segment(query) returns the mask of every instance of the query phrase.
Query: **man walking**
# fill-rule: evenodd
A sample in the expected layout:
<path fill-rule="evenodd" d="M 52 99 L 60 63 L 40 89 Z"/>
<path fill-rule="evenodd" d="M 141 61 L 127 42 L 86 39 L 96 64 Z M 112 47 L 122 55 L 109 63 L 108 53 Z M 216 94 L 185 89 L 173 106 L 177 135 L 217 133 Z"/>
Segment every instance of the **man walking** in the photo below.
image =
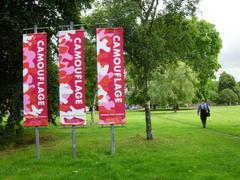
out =
<path fill-rule="evenodd" d="M 201 121 L 204 129 L 206 126 L 207 117 L 210 116 L 210 110 L 208 105 L 205 100 L 202 100 L 202 103 L 199 105 L 198 110 L 198 116 L 200 112 L 200 114 Z"/>

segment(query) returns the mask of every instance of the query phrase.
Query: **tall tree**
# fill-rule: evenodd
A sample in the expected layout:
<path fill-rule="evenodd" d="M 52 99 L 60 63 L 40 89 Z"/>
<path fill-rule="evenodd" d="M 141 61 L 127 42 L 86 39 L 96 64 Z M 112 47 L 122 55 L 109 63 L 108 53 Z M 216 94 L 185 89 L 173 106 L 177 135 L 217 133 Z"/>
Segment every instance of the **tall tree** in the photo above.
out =
<path fill-rule="evenodd" d="M 198 78 L 200 82 L 199 85 L 199 98 L 207 98 L 208 94 L 207 86 L 208 82 L 215 77 L 214 74 L 220 67 L 218 61 L 218 57 L 220 50 L 222 46 L 222 41 L 219 34 L 216 29 L 214 25 L 204 20 L 199 20 L 195 17 L 188 21 L 188 25 L 187 29 L 189 39 L 192 40 L 192 43 L 189 43 L 189 51 L 187 51 L 183 59 L 188 61 L 186 63 L 191 65 L 193 70 L 198 73 Z"/>
<path fill-rule="evenodd" d="M 164 66 L 169 63 L 176 62 L 176 54 L 181 53 L 186 46 L 182 39 L 183 39 L 186 34 L 182 25 L 186 17 L 190 17 L 194 14 L 198 0 L 186 0 L 182 1 L 176 0 L 166 0 L 162 1 L 158 0 L 128 0 L 124 1 L 110 0 L 105 0 L 99 10 L 92 14 L 92 19 L 96 21 L 109 23 L 114 26 L 123 26 L 125 31 L 125 51 L 129 57 L 129 61 L 125 63 L 131 63 L 135 73 L 134 75 L 137 83 L 138 89 L 142 89 L 145 107 L 145 115 L 147 139 L 153 140 L 150 107 L 149 83 L 155 70 L 160 66 Z"/>

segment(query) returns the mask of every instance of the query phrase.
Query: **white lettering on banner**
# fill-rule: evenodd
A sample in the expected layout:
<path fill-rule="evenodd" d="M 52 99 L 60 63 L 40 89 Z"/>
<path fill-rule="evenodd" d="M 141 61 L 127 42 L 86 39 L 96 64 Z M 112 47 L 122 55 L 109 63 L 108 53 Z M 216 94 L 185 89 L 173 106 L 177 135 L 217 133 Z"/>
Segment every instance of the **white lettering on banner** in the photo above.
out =
<path fill-rule="evenodd" d="M 45 97 L 44 93 L 45 91 L 44 87 L 45 83 L 45 72 L 44 55 L 44 41 L 41 40 L 37 42 L 37 81 L 38 79 L 37 86 L 37 93 L 38 105 L 40 106 L 44 106 L 45 104 Z"/>
<path fill-rule="evenodd" d="M 75 75 L 75 104 L 83 104 L 83 96 L 81 84 L 83 79 L 82 70 L 82 55 L 81 50 L 82 46 L 81 44 L 82 42 L 80 38 L 75 38 L 74 41 L 74 57 Z"/>
<path fill-rule="evenodd" d="M 120 36 L 116 35 L 113 38 L 113 61 L 114 65 L 113 69 L 114 73 L 114 89 L 115 103 L 122 103 L 123 101 L 122 87 L 121 82 L 123 79 L 122 74 L 123 68 L 121 68 L 120 64 L 122 63 L 120 53 Z"/>

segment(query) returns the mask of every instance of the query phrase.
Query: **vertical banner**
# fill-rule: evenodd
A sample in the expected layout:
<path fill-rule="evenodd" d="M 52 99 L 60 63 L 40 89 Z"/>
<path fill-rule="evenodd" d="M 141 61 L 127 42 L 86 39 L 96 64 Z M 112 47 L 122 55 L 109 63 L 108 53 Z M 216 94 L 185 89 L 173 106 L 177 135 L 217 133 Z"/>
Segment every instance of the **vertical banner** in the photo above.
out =
<path fill-rule="evenodd" d="M 86 125 L 86 102 L 85 98 L 84 65 L 84 30 L 70 30 L 68 31 L 60 31 L 59 34 L 59 81 L 60 85 L 59 89 L 60 97 L 60 120 L 62 125 Z"/>
<path fill-rule="evenodd" d="M 47 33 L 35 33 L 33 34 L 24 34 L 23 37 L 23 95 L 24 117 L 24 126 L 47 126 L 48 124 L 47 96 L 47 73 L 46 69 L 47 63 L 46 57 Z"/>
<path fill-rule="evenodd" d="M 97 31 L 97 57 L 98 79 L 98 94 L 99 116 L 100 124 L 104 125 L 107 124 L 126 124 L 125 115 L 125 105 L 124 82 L 124 69 L 123 46 L 123 28 L 99 28 L 95 31 Z"/>

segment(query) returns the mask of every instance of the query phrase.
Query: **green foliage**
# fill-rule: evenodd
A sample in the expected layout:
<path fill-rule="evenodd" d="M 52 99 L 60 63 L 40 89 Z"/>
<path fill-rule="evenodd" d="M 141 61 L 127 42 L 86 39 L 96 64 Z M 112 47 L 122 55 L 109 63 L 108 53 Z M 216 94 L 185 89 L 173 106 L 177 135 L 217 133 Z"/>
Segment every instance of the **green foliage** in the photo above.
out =
<path fill-rule="evenodd" d="M 236 103 L 238 101 L 238 97 L 236 93 L 232 90 L 228 88 L 224 89 L 219 93 L 219 101 L 222 103 L 228 103 L 226 104 L 231 105 L 232 103 Z"/>
<path fill-rule="evenodd" d="M 93 101 L 94 101 L 94 97 L 97 92 L 97 70 L 96 51 L 96 47 L 94 43 L 87 39 L 85 39 L 85 77 L 86 95 L 86 100 L 87 106 L 91 106 L 90 107 L 94 106 Z"/>
<path fill-rule="evenodd" d="M 208 92 L 208 94 L 207 99 L 211 101 L 212 102 L 220 104 L 224 103 L 229 104 L 239 102 L 240 92 L 240 87 L 238 82 L 237 84 L 233 76 L 225 72 L 220 75 L 219 81 L 213 80 L 208 81 L 207 84 L 206 89 Z"/>
<path fill-rule="evenodd" d="M 188 52 L 186 52 L 186 55 L 184 59 L 188 60 L 187 64 L 190 64 L 193 68 L 194 71 L 198 73 L 198 78 L 200 82 L 199 85 L 200 97 L 198 98 L 207 98 L 208 94 L 207 85 L 208 81 L 214 78 L 214 73 L 218 70 L 220 66 L 218 63 L 218 56 L 220 52 L 220 50 L 222 46 L 222 41 L 220 37 L 219 32 L 216 30 L 214 25 L 204 20 L 200 20 L 200 22 L 197 18 L 193 18 L 193 19 L 188 21 L 188 31 L 190 38 L 191 41 L 192 39 L 192 43 L 190 43 L 190 47 Z"/>
<path fill-rule="evenodd" d="M 233 76 L 225 72 L 221 73 L 221 74 L 219 78 L 219 82 L 218 91 L 220 92 L 225 89 L 228 88 L 234 91 L 236 86 L 236 82 Z"/>
<path fill-rule="evenodd" d="M 52 55 L 49 51 L 51 51 L 51 48 L 49 48 L 48 52 L 47 71 L 47 85 L 48 103 L 48 112 L 49 122 L 53 123 L 55 126 L 56 124 L 55 120 L 59 114 L 59 93 L 56 92 L 59 92 L 58 75 L 58 69 L 57 65 L 54 61 Z"/>
<path fill-rule="evenodd" d="M 218 81 L 214 80 L 209 80 L 207 83 L 206 90 L 207 88 L 208 94 L 207 99 L 211 101 L 212 102 L 217 103 L 218 101 Z"/>
<path fill-rule="evenodd" d="M 177 65 L 170 66 L 164 73 L 165 74 L 157 74 L 155 78 L 150 84 L 150 92 L 151 98 L 155 104 L 168 105 L 175 105 L 180 104 L 191 103 L 196 91 L 196 86 L 198 82 L 196 74 L 192 71 L 192 69 L 183 62 L 179 61 L 178 60 Z"/>
<path fill-rule="evenodd" d="M 238 96 L 238 101 L 240 104 L 240 82 L 239 82 L 236 84 L 235 91 Z"/>
<path fill-rule="evenodd" d="M 219 80 L 218 88 L 219 94 L 219 102 L 222 103 L 226 103 L 230 104 L 232 103 L 239 102 L 240 96 L 240 88 L 239 83 L 236 83 L 235 79 L 232 75 L 225 72 L 224 72 L 220 75 Z"/>
<path fill-rule="evenodd" d="M 138 76 L 138 73 L 134 67 L 131 63 L 127 63 L 125 66 L 126 73 L 125 84 L 127 90 L 126 95 L 126 103 L 129 104 L 138 104 L 144 106 L 144 94 L 141 81 Z M 125 61 L 130 61 L 128 60 L 129 56 L 127 55 L 125 55 Z"/>

